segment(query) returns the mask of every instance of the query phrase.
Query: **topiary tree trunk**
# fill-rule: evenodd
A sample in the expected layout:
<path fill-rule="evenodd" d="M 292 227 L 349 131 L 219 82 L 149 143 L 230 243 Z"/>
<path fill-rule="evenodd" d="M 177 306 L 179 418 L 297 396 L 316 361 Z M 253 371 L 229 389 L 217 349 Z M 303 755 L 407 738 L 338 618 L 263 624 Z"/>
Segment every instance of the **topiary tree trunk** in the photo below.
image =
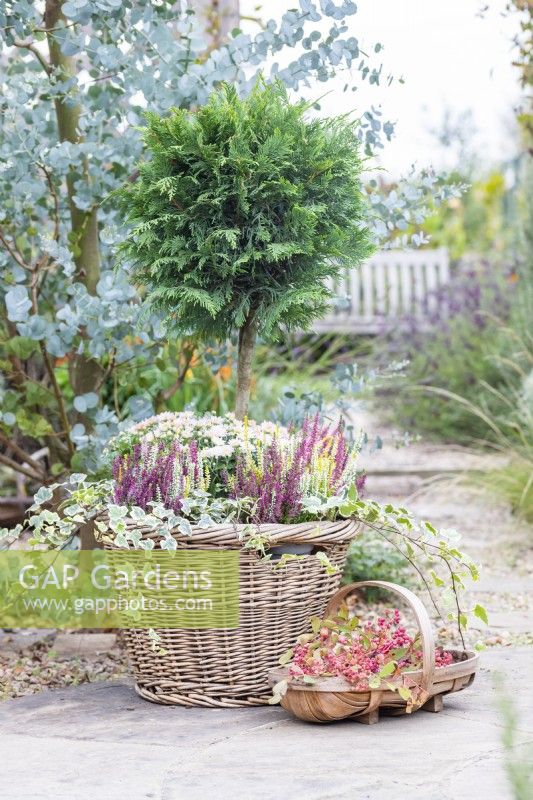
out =
<path fill-rule="evenodd" d="M 235 413 L 238 419 L 243 419 L 246 415 L 247 417 L 252 380 L 252 366 L 257 330 L 257 323 L 254 313 L 250 313 L 245 322 L 239 331 L 238 346 L 237 383 L 235 409 Z"/>

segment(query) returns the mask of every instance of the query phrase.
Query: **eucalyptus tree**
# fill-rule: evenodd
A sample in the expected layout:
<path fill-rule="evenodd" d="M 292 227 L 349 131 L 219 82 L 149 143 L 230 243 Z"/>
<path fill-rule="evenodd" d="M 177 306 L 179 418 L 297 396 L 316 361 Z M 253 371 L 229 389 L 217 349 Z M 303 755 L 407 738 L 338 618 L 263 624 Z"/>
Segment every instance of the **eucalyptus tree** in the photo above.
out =
<path fill-rule="evenodd" d="M 278 77 L 292 91 L 314 80 L 325 82 L 342 69 L 351 68 L 352 80 L 366 80 L 378 86 L 383 76 L 377 53 L 367 58 L 345 21 L 357 11 L 352 0 L 305 0 L 253 36 L 235 30 L 226 45 L 207 50 L 204 32 L 188 3 L 111 0 L 1 0 L 0 5 L 0 60 L 3 66 L 0 90 L 0 355 L 3 378 L 0 387 L 0 463 L 40 482 L 71 467 L 94 469 L 105 442 L 127 415 L 140 416 L 150 413 L 150 390 L 117 392 L 117 376 L 135 375 L 135 368 L 152 361 L 161 341 L 161 327 L 156 316 L 139 322 L 140 306 L 124 270 L 113 273 L 113 251 L 125 232 L 111 193 L 132 173 L 142 150 L 140 131 L 146 106 L 160 115 L 172 107 L 187 108 L 204 105 L 213 87 L 223 81 L 233 82 L 244 96 L 253 84 L 258 71 L 270 64 L 265 77 Z M 422 213 L 423 197 L 433 189 L 430 179 L 389 199 L 370 186 L 378 233 L 408 223 Z M 393 126 L 381 120 L 378 109 L 361 110 L 360 138 L 369 153 L 392 135 Z M 35 451 L 45 448 L 50 455 L 44 462 L 34 459 Z"/>

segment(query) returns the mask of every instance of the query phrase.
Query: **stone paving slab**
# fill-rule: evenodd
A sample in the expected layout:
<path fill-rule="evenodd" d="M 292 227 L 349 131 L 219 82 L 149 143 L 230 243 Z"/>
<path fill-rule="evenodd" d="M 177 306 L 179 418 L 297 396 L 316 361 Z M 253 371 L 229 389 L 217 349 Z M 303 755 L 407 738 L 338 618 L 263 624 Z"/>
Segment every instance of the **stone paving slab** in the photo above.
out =
<path fill-rule="evenodd" d="M 439 714 L 419 713 L 412 717 L 385 718 L 371 728 L 348 721 L 328 726 L 313 726 L 291 719 L 279 708 L 220 710 L 172 708 L 148 704 L 135 694 L 131 683 L 101 683 L 48 692 L 0 704 L 0 795 L 11 800 L 126 800 L 194 800 L 216 794 L 217 799 L 269 800 L 301 797 L 307 800 L 389 800 L 407 795 L 422 800 L 454 800 L 458 797 L 512 800 L 504 772 L 501 742 L 502 722 L 494 708 L 493 672 L 505 674 L 510 694 L 518 696 L 513 687 L 524 685 L 523 677 L 533 667 L 533 649 L 502 649 L 484 652 L 482 669 L 471 689 L 445 699 L 445 710 Z M 524 759 L 533 747 L 533 698 L 520 693 L 520 723 L 515 739 Z"/>
<path fill-rule="evenodd" d="M 112 633 L 98 633 L 58 632 L 54 639 L 53 648 L 57 658 L 61 659 L 66 658 L 89 656 L 96 656 L 102 653 L 106 653 L 116 646 L 117 640 L 116 634 Z"/>

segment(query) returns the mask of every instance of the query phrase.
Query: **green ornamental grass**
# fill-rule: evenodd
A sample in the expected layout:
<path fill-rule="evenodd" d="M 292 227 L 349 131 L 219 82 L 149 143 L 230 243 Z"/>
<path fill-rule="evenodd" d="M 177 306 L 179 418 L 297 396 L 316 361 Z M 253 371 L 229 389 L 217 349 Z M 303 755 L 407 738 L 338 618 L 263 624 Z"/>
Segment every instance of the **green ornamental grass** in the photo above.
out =
<path fill-rule="evenodd" d="M 261 78 L 244 100 L 233 86 L 223 85 L 211 95 L 207 104 L 193 112 L 174 108 L 167 117 L 148 112 L 144 140 L 149 158 L 140 165 L 137 178 L 120 191 L 121 204 L 132 229 L 122 247 L 123 256 L 131 262 L 135 280 L 146 289 L 146 302 L 164 313 L 168 331 L 206 338 L 226 339 L 233 331 L 238 331 L 238 355 L 236 413 L 241 419 L 247 412 L 256 337 L 277 338 L 283 330 L 305 329 L 326 311 L 332 296 L 326 280 L 339 274 L 345 266 L 356 266 L 373 250 L 365 224 L 366 202 L 361 187 L 362 164 L 356 122 L 345 115 L 327 119 L 310 116 L 310 104 L 303 101 L 291 103 L 281 82 L 268 84 Z"/>

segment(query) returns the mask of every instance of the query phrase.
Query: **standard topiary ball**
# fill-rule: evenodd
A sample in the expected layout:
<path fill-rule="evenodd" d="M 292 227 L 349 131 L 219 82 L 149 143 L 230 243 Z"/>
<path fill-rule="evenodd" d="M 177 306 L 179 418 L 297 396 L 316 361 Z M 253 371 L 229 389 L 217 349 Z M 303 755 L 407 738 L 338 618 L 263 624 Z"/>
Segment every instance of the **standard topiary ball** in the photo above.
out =
<path fill-rule="evenodd" d="M 148 112 L 144 141 L 152 159 L 140 165 L 138 178 L 122 190 L 122 205 L 132 227 L 122 253 L 132 262 L 135 279 L 147 288 L 147 301 L 166 315 L 166 323 L 173 332 L 225 339 L 233 329 L 239 331 L 239 355 L 237 411 L 240 416 L 246 409 L 254 344 L 257 334 L 272 338 L 282 329 L 305 328 L 326 311 L 331 295 L 325 280 L 366 258 L 372 250 L 365 222 L 366 206 L 360 183 L 362 165 L 355 122 L 344 116 L 331 119 L 309 118 L 310 105 L 304 102 L 290 103 L 283 84 L 259 81 L 246 99 L 240 99 L 235 88 L 226 84 L 211 95 L 207 105 L 193 112 L 175 108 L 166 118 Z"/>

